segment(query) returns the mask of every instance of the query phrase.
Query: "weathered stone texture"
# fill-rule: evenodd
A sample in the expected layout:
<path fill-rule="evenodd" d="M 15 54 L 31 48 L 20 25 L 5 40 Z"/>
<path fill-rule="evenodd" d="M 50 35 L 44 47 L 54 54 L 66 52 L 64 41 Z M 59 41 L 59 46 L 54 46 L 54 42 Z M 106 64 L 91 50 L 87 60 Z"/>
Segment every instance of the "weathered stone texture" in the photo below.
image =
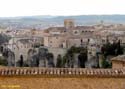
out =
<path fill-rule="evenodd" d="M 125 78 L 108 78 L 100 77 L 102 78 L 90 77 L 63 77 L 65 78 L 61 77 L 45 77 L 47 78 L 34 76 L 28 77 L 20 77 L 14 76 L 16 77 L 0 77 L 0 89 L 125 89 Z M 21 87 L 12 87 L 6 88 L 9 86 L 17 86 L 17 85 Z"/>

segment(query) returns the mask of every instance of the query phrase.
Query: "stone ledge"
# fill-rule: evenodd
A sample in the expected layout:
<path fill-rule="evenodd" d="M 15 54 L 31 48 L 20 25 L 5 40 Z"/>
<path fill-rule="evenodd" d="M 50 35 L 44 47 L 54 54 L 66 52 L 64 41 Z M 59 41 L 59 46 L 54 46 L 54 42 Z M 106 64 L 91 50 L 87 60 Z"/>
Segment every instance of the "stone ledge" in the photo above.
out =
<path fill-rule="evenodd" d="M 19 67 L 15 68 L 10 68 L 6 67 L 8 68 L 1 68 L 0 71 L 0 76 L 26 76 L 33 75 L 31 76 L 35 75 L 34 76 L 38 75 L 42 76 L 40 75 L 51 76 L 60 76 L 58 77 L 65 76 L 82 76 L 86 77 L 84 76 L 97 77 L 125 77 L 125 69 L 92 69 L 76 68 L 17 68 Z"/>

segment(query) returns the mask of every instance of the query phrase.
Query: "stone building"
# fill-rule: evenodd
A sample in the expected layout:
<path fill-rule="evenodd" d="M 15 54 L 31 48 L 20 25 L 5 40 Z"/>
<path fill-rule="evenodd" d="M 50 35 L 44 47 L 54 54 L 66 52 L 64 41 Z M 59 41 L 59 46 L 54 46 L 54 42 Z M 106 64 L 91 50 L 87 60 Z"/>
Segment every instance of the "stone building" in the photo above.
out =
<path fill-rule="evenodd" d="M 125 68 L 125 55 L 120 55 L 111 59 L 112 61 L 112 68 L 120 68 L 118 69 L 123 68 Z"/>
<path fill-rule="evenodd" d="M 44 36 L 44 46 L 58 48 L 70 48 L 72 46 L 80 46 L 86 44 L 89 38 L 92 38 L 95 30 L 96 29 L 92 26 L 74 26 L 74 21 L 69 19 L 65 19 L 67 20 L 64 20 L 64 27 L 51 27 L 47 29 L 45 29 L 45 32 L 49 33 L 48 34 Z"/>
<path fill-rule="evenodd" d="M 75 27 L 74 24 L 75 26 L 73 19 L 65 19 L 64 22 L 64 27 L 67 29 L 71 29 Z"/>
<path fill-rule="evenodd" d="M 42 43 L 42 39 L 38 37 L 31 38 L 27 37 L 29 38 L 25 37 L 26 38 L 22 37 L 14 37 L 16 38 L 12 38 L 9 42 L 8 45 L 7 43 L 5 48 L 7 48 L 11 50 L 14 54 L 16 64 L 20 59 L 21 54 L 23 56 L 23 60 L 26 61 L 27 61 L 28 57 L 28 51 L 33 48 L 37 47 L 37 44 L 41 45 Z"/>

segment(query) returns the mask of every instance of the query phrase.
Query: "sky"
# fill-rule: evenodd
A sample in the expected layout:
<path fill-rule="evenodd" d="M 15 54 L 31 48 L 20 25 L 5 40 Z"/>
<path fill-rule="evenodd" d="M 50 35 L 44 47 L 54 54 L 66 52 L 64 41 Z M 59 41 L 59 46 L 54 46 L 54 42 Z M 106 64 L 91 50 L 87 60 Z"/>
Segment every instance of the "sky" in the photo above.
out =
<path fill-rule="evenodd" d="M 0 17 L 7 17 L 24 16 L 42 15 L 54 15 L 52 16 L 62 15 L 66 16 L 71 15 L 99 15 L 106 14 L 104 15 L 113 14 L 125 14 L 125 0 L 0 0 Z"/>

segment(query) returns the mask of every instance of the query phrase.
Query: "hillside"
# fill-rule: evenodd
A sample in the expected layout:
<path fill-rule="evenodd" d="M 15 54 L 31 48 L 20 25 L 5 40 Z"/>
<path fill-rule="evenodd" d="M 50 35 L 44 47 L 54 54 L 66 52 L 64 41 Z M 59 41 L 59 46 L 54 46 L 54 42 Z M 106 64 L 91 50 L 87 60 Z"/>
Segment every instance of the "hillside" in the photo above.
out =
<path fill-rule="evenodd" d="M 119 23 L 124 24 L 125 22 L 125 15 L 88 15 L 72 16 L 52 16 L 46 15 L 44 16 L 30 16 L 16 17 L 12 17 L 2 18 L 1 16 L 0 21 L 0 27 L 3 28 L 10 27 L 14 29 L 27 28 L 36 28 L 41 29 L 46 28 L 52 26 L 63 26 L 63 23 L 64 19 L 70 18 L 75 20 L 76 25 L 91 25 L 101 23 L 99 22 L 103 20 L 105 24 L 106 23 L 109 23 L 114 24 Z"/>

